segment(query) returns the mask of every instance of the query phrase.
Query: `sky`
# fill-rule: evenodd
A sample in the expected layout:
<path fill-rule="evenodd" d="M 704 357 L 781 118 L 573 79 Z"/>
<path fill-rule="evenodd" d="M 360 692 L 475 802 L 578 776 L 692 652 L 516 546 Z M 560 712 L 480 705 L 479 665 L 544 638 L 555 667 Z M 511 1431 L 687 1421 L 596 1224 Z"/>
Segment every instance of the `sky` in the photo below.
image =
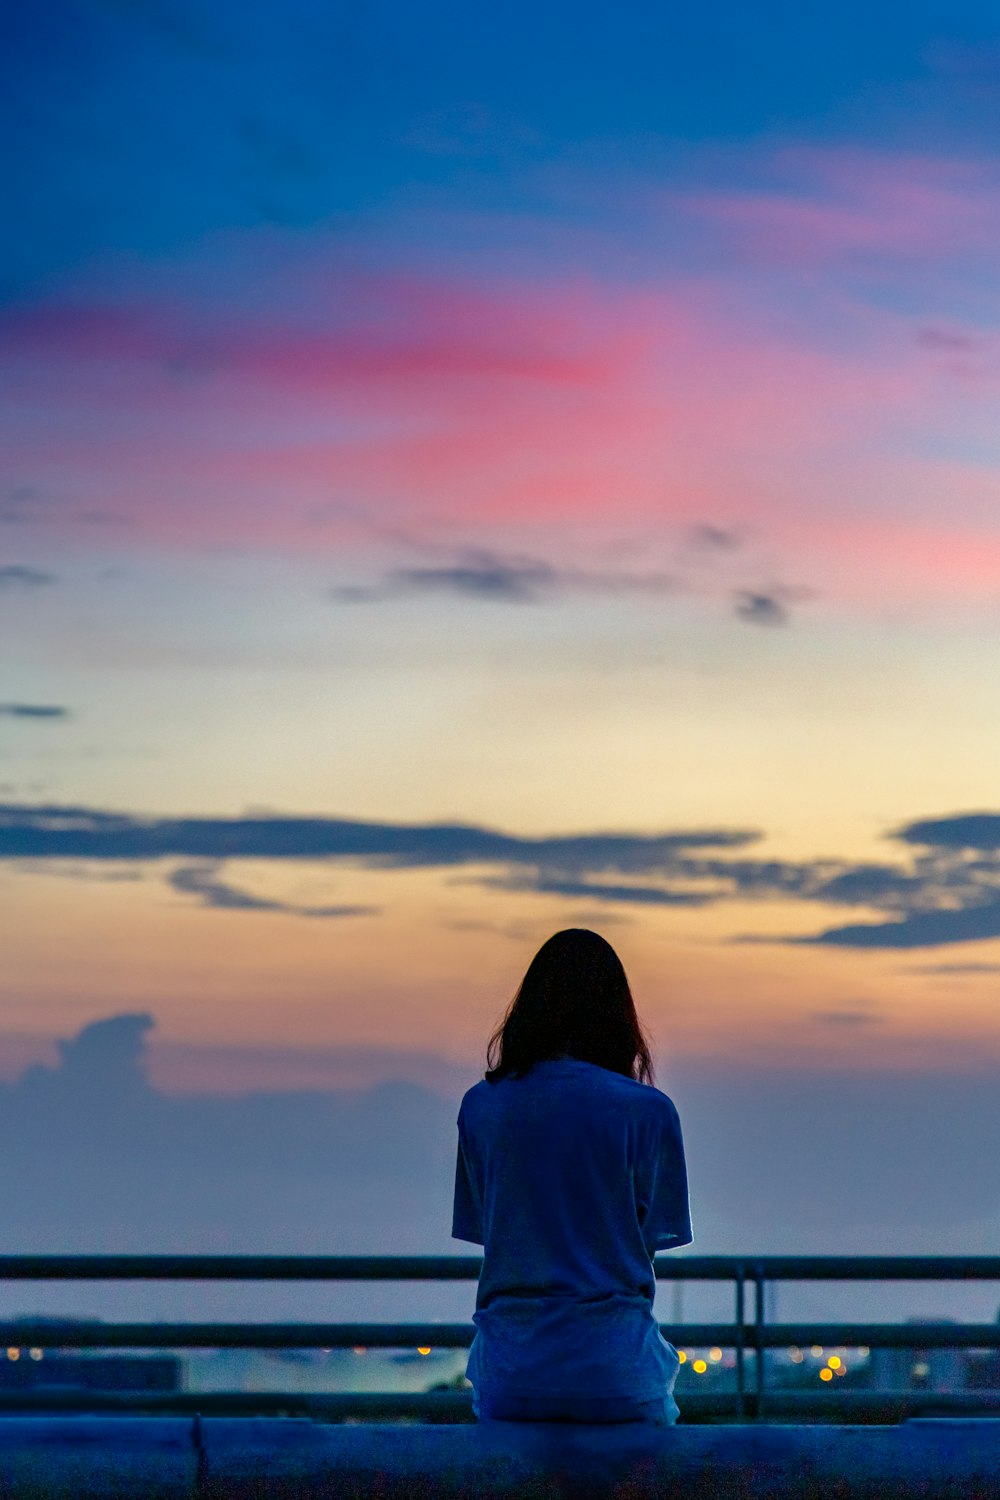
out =
<path fill-rule="evenodd" d="M 13 1099 L 93 1023 L 144 1016 L 142 1086 L 179 1108 L 242 1109 L 250 1097 L 356 1099 L 392 1085 L 452 1104 L 482 1070 L 485 1044 L 538 944 L 565 925 L 601 930 L 622 954 L 665 1088 L 702 1123 L 702 1251 L 744 1248 L 715 1129 L 737 1132 L 744 1105 L 777 1151 L 786 1107 L 802 1119 L 801 1162 L 825 1160 L 839 1107 L 871 1126 L 836 1136 L 858 1171 L 836 1179 L 812 1228 L 794 1215 L 790 1174 L 777 1250 L 897 1239 L 897 1248 L 961 1248 L 1000 1229 L 996 1189 L 958 1209 L 937 1179 L 928 1216 L 856 1227 L 870 1137 L 904 1140 L 923 1103 L 986 1099 L 1000 1069 L 1000 797 L 997 647 L 1000 642 L 1000 27 L 987 3 L 665 6 L 287 3 L 167 0 L 19 0 L 0 20 L 0 117 L 6 208 L 0 264 L 0 1071 Z"/>

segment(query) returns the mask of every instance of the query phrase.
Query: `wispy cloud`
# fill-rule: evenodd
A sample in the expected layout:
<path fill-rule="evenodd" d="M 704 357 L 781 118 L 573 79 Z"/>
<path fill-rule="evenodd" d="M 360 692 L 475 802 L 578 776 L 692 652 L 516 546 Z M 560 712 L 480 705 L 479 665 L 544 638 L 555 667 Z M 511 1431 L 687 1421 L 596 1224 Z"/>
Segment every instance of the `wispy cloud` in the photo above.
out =
<path fill-rule="evenodd" d="M 379 908 L 364 904 L 306 905 L 257 896 L 222 879 L 219 872 L 222 867 L 220 862 L 209 861 L 198 864 L 176 868 L 167 876 L 168 884 L 179 893 L 194 895 L 207 907 L 217 910 L 271 912 L 308 918 L 327 919 L 378 915 Z"/>
<path fill-rule="evenodd" d="M 736 596 L 735 611 L 738 618 L 750 624 L 773 627 L 786 625 L 789 619 L 788 610 L 777 594 L 745 590 L 739 590 Z"/>
<path fill-rule="evenodd" d="M 866 267 L 886 263 L 901 267 L 987 252 L 998 223 L 995 162 L 984 156 L 980 160 L 855 146 L 809 147 L 800 144 L 775 154 L 769 164 L 770 185 L 762 180 L 749 189 L 687 195 L 678 201 L 724 236 L 728 234 L 735 249 L 769 264 L 805 269 L 850 264 Z"/>
<path fill-rule="evenodd" d="M 56 575 L 33 567 L 13 564 L 0 566 L 0 591 L 7 589 L 33 589 L 53 584 L 56 580 Z"/>
<path fill-rule="evenodd" d="M 770 864 L 729 867 L 708 855 L 745 846 L 761 836 L 754 831 L 710 828 L 647 834 L 598 832 L 526 839 L 489 828 L 457 824 L 391 824 L 327 818 L 268 817 L 152 819 L 79 807 L 0 804 L 0 859 L 39 862 L 76 860 L 108 863 L 186 861 L 166 877 L 173 888 L 221 910 L 287 911 L 303 917 L 371 915 L 369 907 L 307 907 L 253 894 L 221 878 L 222 862 L 235 859 L 283 862 L 347 862 L 370 869 L 449 869 L 477 872 L 476 883 L 611 904 L 693 906 L 726 896 L 736 880 L 782 880 Z"/>
<path fill-rule="evenodd" d="M 876 1023 L 881 1019 L 878 1014 L 868 1009 L 843 1007 L 843 1008 L 822 1010 L 811 1013 L 811 1019 L 825 1025 L 837 1027 L 848 1027 L 863 1026 Z"/>
<path fill-rule="evenodd" d="M 481 551 L 396 569 L 384 556 L 374 578 L 343 576 L 345 602 L 450 591 L 471 598 L 521 602 L 564 590 L 670 592 L 671 573 L 608 573 L 519 555 L 526 519 L 577 534 L 608 527 L 642 528 L 652 517 L 689 533 L 688 561 L 741 557 L 745 539 L 761 523 L 775 541 L 780 570 L 809 568 L 820 547 L 828 582 L 856 570 L 858 526 L 809 499 L 791 533 L 786 513 L 761 500 L 761 474 L 780 473 L 803 494 L 814 491 L 817 451 L 870 489 L 883 479 L 871 466 L 855 472 L 856 437 L 903 410 L 924 430 L 927 371 L 897 339 L 865 337 L 849 352 L 828 349 L 816 330 L 762 329 L 757 313 L 665 274 L 646 284 L 616 284 L 597 278 L 562 289 L 522 268 L 516 278 L 492 279 L 475 268 L 435 277 L 411 267 L 336 265 L 342 298 L 325 296 L 335 246 L 321 236 L 284 245 L 280 276 L 254 257 L 252 308 L 237 266 L 232 301 L 219 301 L 213 270 L 195 258 L 184 300 L 166 296 L 138 274 L 113 298 L 95 293 L 22 309 L 4 319 L 10 376 L 44 361 L 53 416 L 64 424 L 74 492 L 50 508 L 52 521 L 75 528 L 98 494 L 108 516 L 128 516 L 131 546 L 164 535 L 195 545 L 224 537 L 253 545 L 317 543 L 316 516 L 334 495 L 377 513 L 389 524 L 419 529 L 430 515 Z M 924 562 L 900 547 L 908 532 L 873 509 L 864 555 L 876 563 L 892 548 L 895 573 L 921 584 Z M 717 593 L 731 608 L 732 587 L 790 604 L 759 569 L 746 567 Z M 134 431 L 147 420 L 153 402 L 161 448 L 155 476 L 145 469 Z M 102 371 L 100 423 L 83 423 L 79 406 L 93 365 Z M 18 456 L 23 472 L 45 472 L 45 452 L 29 433 Z M 327 437 L 303 438 L 334 402 L 340 416 Z M 780 612 L 743 600 L 750 623 L 774 623 Z M 242 417 L 249 399 L 261 404 L 251 442 Z M 737 461 L 756 498 L 739 498 L 733 475 Z M 15 502 L 12 516 L 43 514 L 31 497 Z M 289 502 L 277 507 L 253 501 L 280 488 Z M 299 285 L 304 303 L 290 308 L 288 285 Z M 182 498 L 196 492 L 214 497 L 195 506 Z M 940 551 L 931 575 L 941 587 Z"/>
<path fill-rule="evenodd" d="M 0 858 L 68 858 L 153 860 L 162 858 L 312 860 L 349 857 L 374 867 L 444 867 L 480 863 L 541 864 L 567 871 L 602 869 L 644 874 L 675 867 L 686 850 L 738 848 L 761 837 L 756 831 L 710 828 L 650 834 L 602 833 L 525 838 L 470 824 L 421 824 L 387 823 L 320 817 L 247 816 L 235 818 L 149 818 L 76 806 L 12 804 L 0 804 Z"/>
<path fill-rule="evenodd" d="M 71 717 L 70 710 L 64 706 L 18 702 L 0 703 L 0 717 L 29 720 L 54 721 L 65 721 Z"/>
<path fill-rule="evenodd" d="M 789 942 L 861 949 L 904 949 L 930 947 L 986 940 L 1000 937 L 1000 894 L 994 899 L 964 908 L 927 910 L 908 913 L 898 919 L 872 924 L 861 923 L 829 928 L 815 936 L 788 940 Z"/>
<path fill-rule="evenodd" d="M 1000 814 L 980 812 L 913 821 L 890 832 L 889 837 L 916 852 L 908 869 L 896 870 L 874 866 L 861 871 L 857 894 L 869 905 L 886 913 L 888 920 L 831 927 L 815 935 L 790 941 L 860 949 L 912 949 L 981 941 L 1000 937 Z"/>
<path fill-rule="evenodd" d="M 904 974 L 950 977 L 972 976 L 1000 974 L 1000 963 L 978 962 L 948 963 L 917 965 L 909 965 L 897 971 Z"/>
<path fill-rule="evenodd" d="M 913 821 L 893 831 L 891 837 L 909 844 L 939 850 L 972 851 L 1000 851 L 1000 814 L 985 811 L 951 815 L 938 818 Z"/>
<path fill-rule="evenodd" d="M 688 541 L 690 547 L 703 551 L 726 554 L 736 551 L 744 545 L 744 538 L 733 529 L 706 522 L 695 525 L 690 531 Z"/>
<path fill-rule="evenodd" d="M 670 594 L 677 589 L 677 577 L 664 571 L 589 570 L 558 567 L 540 559 L 521 556 L 506 556 L 486 549 L 462 551 L 447 565 L 402 567 L 387 571 L 379 581 L 370 585 L 348 585 L 332 589 L 331 597 L 339 603 L 378 603 L 407 596 L 450 595 L 485 603 L 531 604 L 574 593 L 588 594 L 660 596 Z"/>
<path fill-rule="evenodd" d="M 542 562 L 525 559 L 505 559 L 490 552 L 469 552 L 452 566 L 400 568 L 388 571 L 379 582 L 366 586 L 346 586 L 333 589 L 330 597 L 340 603 L 377 603 L 408 595 L 449 594 L 484 602 L 533 603 L 551 595 L 558 584 L 557 570 Z"/>
<path fill-rule="evenodd" d="M 484 888 L 514 891 L 524 891 L 575 898 L 588 898 L 600 903 L 663 906 L 702 906 L 719 897 L 717 892 L 668 889 L 654 885 L 634 885 L 586 880 L 572 880 L 538 871 L 533 874 L 521 873 L 504 878 L 482 879 L 476 883 Z"/>
<path fill-rule="evenodd" d="M 35 521 L 45 512 L 47 504 L 46 499 L 33 485 L 16 485 L 0 497 L 0 524 L 21 525 Z"/>
<path fill-rule="evenodd" d="M 179 862 L 166 877 L 173 888 L 216 909 L 283 912 L 311 918 L 374 915 L 374 909 L 355 905 L 306 905 L 248 891 L 222 877 L 225 861 L 342 862 L 370 870 L 441 869 L 486 889 L 553 896 L 611 907 L 693 908 L 726 902 L 771 901 L 868 910 L 878 918 L 826 927 L 813 934 L 771 937 L 747 935 L 731 941 L 892 950 L 941 946 L 1000 938 L 1000 815 L 981 813 L 914 822 L 886 836 L 902 848 L 899 862 L 881 864 L 836 858 L 792 861 L 748 857 L 747 848 L 764 838 L 757 830 L 710 828 L 644 833 L 599 831 L 527 838 L 475 824 L 407 824 L 318 817 L 152 818 L 75 806 L 0 803 L 0 860 L 72 870 L 67 861 L 121 869 L 138 863 Z"/>

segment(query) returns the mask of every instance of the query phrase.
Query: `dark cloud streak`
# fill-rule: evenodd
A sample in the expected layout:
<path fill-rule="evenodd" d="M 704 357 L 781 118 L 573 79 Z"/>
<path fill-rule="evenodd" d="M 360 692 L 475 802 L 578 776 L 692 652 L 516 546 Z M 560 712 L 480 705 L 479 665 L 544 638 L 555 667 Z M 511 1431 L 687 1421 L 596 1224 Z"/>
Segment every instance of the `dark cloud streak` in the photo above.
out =
<path fill-rule="evenodd" d="M 672 575 L 661 572 L 594 571 L 559 568 L 539 559 L 520 556 L 507 557 L 488 550 L 465 551 L 447 565 L 404 567 L 390 570 L 373 585 L 346 585 L 329 591 L 333 601 L 346 604 L 376 604 L 408 597 L 433 595 L 457 597 L 482 603 L 537 604 L 561 596 L 577 594 L 602 594 L 612 597 L 643 595 L 655 597 L 674 593 L 678 583 Z"/>
<path fill-rule="evenodd" d="M 976 812 L 914 821 L 894 831 L 890 836 L 899 841 L 932 849 L 993 851 L 1000 850 L 1000 813 Z"/>
<path fill-rule="evenodd" d="M 788 610 L 776 593 L 747 590 L 738 590 L 735 600 L 735 612 L 738 618 L 749 624 L 771 627 L 778 627 L 786 625 L 789 619 Z"/>
<path fill-rule="evenodd" d="M 598 832 L 525 838 L 482 826 L 453 823 L 401 824 L 319 817 L 248 816 L 228 818 L 149 818 L 76 806 L 0 803 L 0 859 L 34 867 L 77 861 L 98 866 L 182 861 L 166 878 L 174 889 L 218 910 L 268 911 L 329 918 L 374 914 L 375 909 L 356 905 L 307 906 L 256 894 L 223 879 L 225 861 L 346 862 L 370 870 L 453 870 L 457 878 L 486 888 L 590 901 L 599 907 L 698 907 L 726 901 L 781 901 L 869 910 L 881 920 L 844 923 L 809 934 L 738 937 L 730 940 L 877 950 L 907 949 L 983 941 L 1000 937 L 1000 815 L 981 813 L 912 822 L 889 836 L 903 846 L 905 861 L 897 864 L 824 859 L 798 862 L 748 858 L 743 850 L 763 837 L 756 830 L 708 828 L 651 833 Z"/>
<path fill-rule="evenodd" d="M 857 924 L 830 928 L 814 936 L 787 940 L 802 945 L 814 944 L 852 948 L 903 949 L 940 946 L 957 943 L 985 940 L 1000 937 L 1000 895 L 994 901 L 966 909 L 922 911 L 908 914 L 898 920 L 875 924 Z"/>
<path fill-rule="evenodd" d="M 0 591 L 7 589 L 34 589 L 47 586 L 56 582 L 56 575 L 33 567 L 15 564 L 0 566 Z"/>
<path fill-rule="evenodd" d="M 33 704 L 18 702 L 0 703 L 0 717 L 30 720 L 53 721 L 66 721 L 71 717 L 70 712 L 66 707 L 57 705 Z"/>
<path fill-rule="evenodd" d="M 271 817 L 153 819 L 74 806 L 0 804 L 0 859 L 57 858 L 152 860 L 167 858 L 309 860 L 349 857 L 376 868 L 441 867 L 495 863 L 541 866 L 565 871 L 612 870 L 635 873 L 667 869 L 688 849 L 741 847 L 761 836 L 753 830 L 704 829 L 644 835 L 612 833 L 523 838 L 472 825 L 452 824 L 392 824 L 319 817 Z"/>

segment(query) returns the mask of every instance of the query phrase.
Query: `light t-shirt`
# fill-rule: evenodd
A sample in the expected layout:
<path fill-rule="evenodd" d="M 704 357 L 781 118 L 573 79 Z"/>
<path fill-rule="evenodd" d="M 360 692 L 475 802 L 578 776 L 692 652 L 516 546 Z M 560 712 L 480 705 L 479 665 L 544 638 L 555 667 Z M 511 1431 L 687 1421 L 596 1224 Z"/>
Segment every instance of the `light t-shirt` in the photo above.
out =
<path fill-rule="evenodd" d="M 460 1111 L 452 1236 L 485 1246 L 468 1374 L 479 1396 L 625 1397 L 646 1402 L 670 1392 L 679 1366 L 675 1349 L 661 1337 L 653 1315 L 653 1252 L 691 1242 L 686 1170 L 678 1115 L 670 1099 L 658 1090 L 588 1062 L 562 1057 L 538 1063 L 523 1077 L 479 1082 L 464 1095 Z"/>

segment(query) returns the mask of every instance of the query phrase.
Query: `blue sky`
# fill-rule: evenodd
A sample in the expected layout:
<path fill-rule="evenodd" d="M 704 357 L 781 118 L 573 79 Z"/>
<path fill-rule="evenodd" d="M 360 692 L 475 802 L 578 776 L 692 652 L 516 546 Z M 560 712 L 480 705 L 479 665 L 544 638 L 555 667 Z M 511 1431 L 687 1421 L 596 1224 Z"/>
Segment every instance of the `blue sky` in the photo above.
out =
<path fill-rule="evenodd" d="M 623 956 L 659 1054 L 672 1070 L 724 1068 L 734 1050 L 749 1075 L 850 1077 L 903 1118 L 895 1077 L 961 1079 L 1000 1064 L 994 981 L 1000 965 L 996 655 L 1000 625 L 1000 18 L 987 4 L 676 7 L 258 4 L 60 0 L 7 6 L 0 22 L 0 118 L 7 227 L 0 264 L 0 639 L 0 895 L 11 922 L 0 989 L 0 1074 L 10 1079 L 100 1016 L 155 1014 L 149 1054 L 168 1093 L 344 1081 L 360 1056 L 420 1081 L 480 1072 L 484 1043 L 536 946 L 560 925 L 605 927 Z M 232 843 L 259 820 L 382 830 L 391 860 L 352 846 L 286 853 Z M 102 826 L 111 814 L 136 838 L 126 856 L 47 836 L 51 824 Z M 449 863 L 424 857 L 441 824 L 455 831 Z M 686 864 L 646 860 L 667 839 L 694 850 Z"/>
<path fill-rule="evenodd" d="M 491 9 L 460 4 L 401 5 L 82 3 L 60 2 L 42 9 L 21 3 L 8 7 L 4 27 L 4 138 L 16 147 L 7 169 L 10 234 L 7 295 L 66 273 L 97 254 L 170 252 L 220 227 L 273 223 L 307 229 L 347 215 L 377 214 L 392 203 L 443 201 L 486 210 L 554 210 L 552 176 L 577 178 L 578 213 L 588 219 L 587 180 L 645 174 L 689 176 L 693 151 L 725 177 L 733 144 L 788 139 L 994 154 L 999 66 L 996 13 L 988 4 L 848 4 L 820 11 L 785 5 L 572 7 L 559 0 Z"/>

